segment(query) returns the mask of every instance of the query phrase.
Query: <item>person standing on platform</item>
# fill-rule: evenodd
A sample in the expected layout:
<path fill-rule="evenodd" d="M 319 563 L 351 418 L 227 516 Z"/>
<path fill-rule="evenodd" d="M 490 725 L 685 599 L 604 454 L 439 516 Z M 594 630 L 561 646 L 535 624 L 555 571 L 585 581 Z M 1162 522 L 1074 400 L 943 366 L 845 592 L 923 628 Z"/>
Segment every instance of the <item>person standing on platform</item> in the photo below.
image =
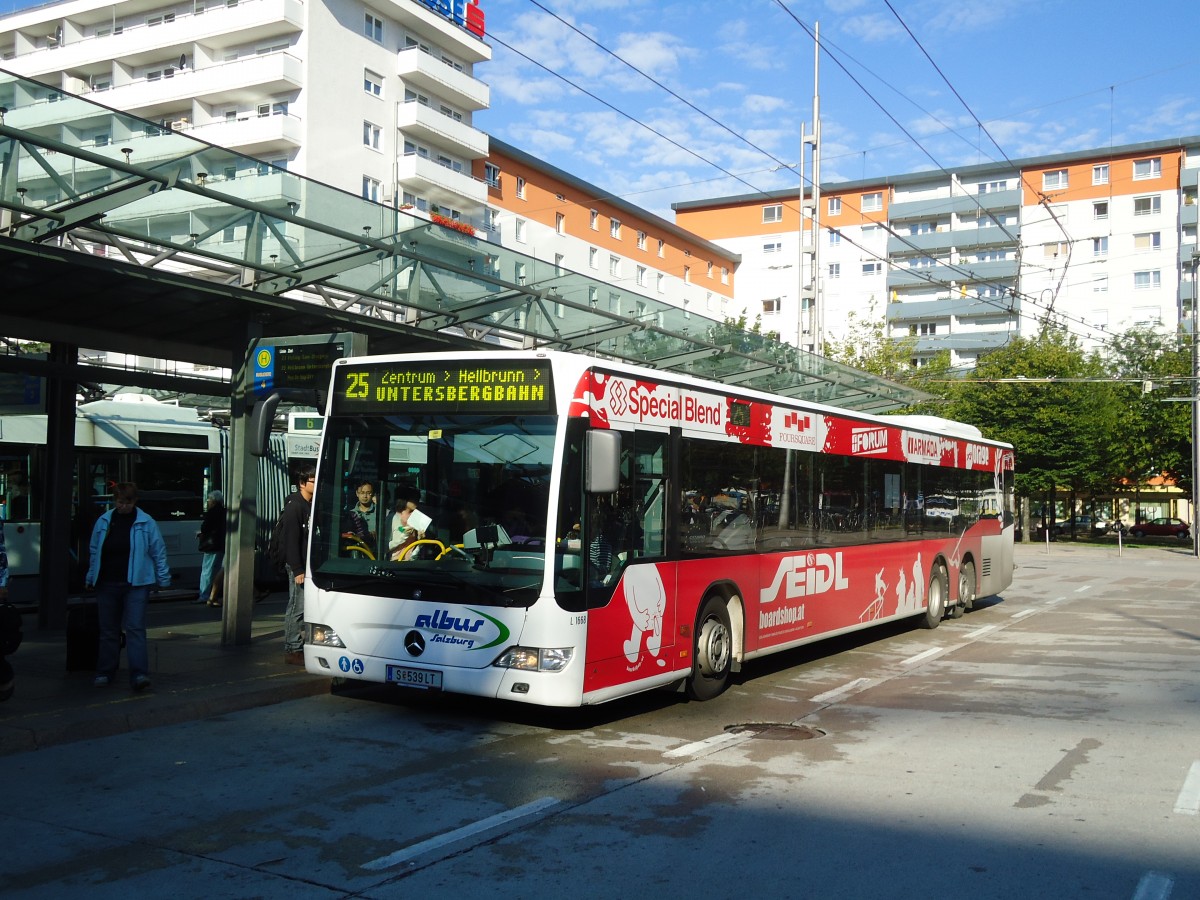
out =
<path fill-rule="evenodd" d="M 195 603 L 219 607 L 221 602 L 223 562 L 225 547 L 226 525 L 226 511 L 221 490 L 214 490 L 209 493 L 207 507 L 203 517 L 199 534 L 199 548 L 203 555 L 198 598 Z"/>
<path fill-rule="evenodd" d="M 164 541 L 156 521 L 137 507 L 138 487 L 129 481 L 114 486 L 113 507 L 98 518 L 91 534 L 89 567 L 85 579 L 85 588 L 96 590 L 96 601 L 99 624 L 99 640 L 95 686 L 104 687 L 111 683 L 119 666 L 121 632 L 125 632 L 127 659 L 132 690 L 139 692 L 151 687 L 145 625 L 147 605 L 151 586 L 170 587 L 171 578 Z"/>
<path fill-rule="evenodd" d="M 278 526 L 282 529 L 280 539 L 289 585 L 289 596 L 284 618 L 284 660 L 286 664 L 303 665 L 304 586 L 308 544 L 308 527 L 315 484 L 315 467 L 306 464 L 297 471 L 297 493 L 288 498 Z"/>

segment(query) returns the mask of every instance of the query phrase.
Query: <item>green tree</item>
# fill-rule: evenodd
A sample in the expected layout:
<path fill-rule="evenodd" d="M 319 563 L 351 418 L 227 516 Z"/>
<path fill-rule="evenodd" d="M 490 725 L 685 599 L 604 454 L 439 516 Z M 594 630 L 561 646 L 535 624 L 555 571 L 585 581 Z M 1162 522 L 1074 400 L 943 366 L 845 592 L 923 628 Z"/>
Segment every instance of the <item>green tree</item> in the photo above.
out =
<path fill-rule="evenodd" d="M 1193 383 L 1190 377 L 1192 366 L 1191 348 L 1174 335 L 1166 336 L 1149 329 L 1133 329 L 1116 337 L 1106 356 L 1111 374 L 1124 380 L 1117 388 L 1123 413 L 1115 428 L 1120 437 L 1117 453 L 1118 477 L 1131 482 L 1164 473 L 1190 494 L 1193 482 L 1191 419 L 1191 403 L 1164 402 L 1167 397 L 1190 397 Z"/>
<path fill-rule="evenodd" d="M 1099 354 L 1084 354 L 1076 339 L 1054 328 L 1034 339 L 1016 337 L 1012 342 L 980 358 L 974 371 L 948 390 L 950 400 L 944 414 L 979 427 L 987 436 L 1013 443 L 1016 457 L 1016 489 L 1021 496 L 1051 498 L 1062 487 L 1086 495 L 1109 491 L 1114 485 L 1120 436 L 1114 433 L 1113 424 L 1122 414 L 1119 392 Z"/>
<path fill-rule="evenodd" d="M 913 336 L 894 338 L 888 336 L 886 319 L 876 312 L 876 303 L 872 300 L 865 315 L 861 316 L 854 312 L 848 313 L 845 340 L 826 340 L 823 353 L 829 359 L 896 382 L 908 384 L 919 381 L 928 381 L 947 376 L 950 368 L 950 351 L 943 351 L 919 369 L 913 367 L 912 362 L 917 346 L 917 338 Z"/>

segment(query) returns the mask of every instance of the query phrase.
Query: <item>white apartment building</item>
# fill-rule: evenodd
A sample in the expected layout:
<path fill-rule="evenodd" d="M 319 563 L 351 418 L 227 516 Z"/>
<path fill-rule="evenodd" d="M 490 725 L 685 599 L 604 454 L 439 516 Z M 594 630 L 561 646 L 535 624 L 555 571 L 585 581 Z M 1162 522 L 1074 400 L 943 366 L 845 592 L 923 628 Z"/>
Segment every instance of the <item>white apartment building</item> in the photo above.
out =
<path fill-rule="evenodd" d="M 56 101 L 56 90 L 75 94 L 364 197 L 481 224 L 487 187 L 471 175 L 473 162 L 488 155 L 488 137 L 472 125 L 473 114 L 489 105 L 489 87 L 474 76 L 474 66 L 491 58 L 491 49 L 477 32 L 437 11 L 445 4 L 415 0 L 117 0 L 64 0 L 0 17 L 0 68 L 50 85 L 43 100 Z M 88 120 L 69 122 L 71 142 L 102 147 L 126 137 L 110 134 L 107 117 L 90 130 Z M 236 171 L 212 173 L 212 177 L 244 176 Z M 481 16 L 476 0 L 464 11 Z"/>
<path fill-rule="evenodd" d="M 328 198 L 289 176 L 304 176 L 419 217 L 442 216 L 474 229 L 475 237 L 534 257 L 496 275 L 534 287 L 555 282 L 556 272 L 574 272 L 611 286 L 588 301 L 623 315 L 642 316 L 649 298 L 713 320 L 731 316 L 736 255 L 505 144 L 493 160 L 487 135 L 473 126 L 473 114 L 488 107 L 490 89 L 475 76 L 475 66 L 491 58 L 482 36 L 480 0 L 450 5 L 463 13 L 462 23 L 447 17 L 439 0 L 118 0 L 65 0 L 0 17 L 0 67 L 48 86 L 36 97 L 22 97 L 20 117 L 10 121 L 69 144 L 148 166 L 186 152 L 168 137 L 173 131 L 245 155 L 248 159 L 205 158 L 202 183 L 269 209 L 333 221 L 340 215 Z M 252 225 L 228 220 L 224 207 L 159 195 L 155 227 L 173 233 L 173 240 L 236 256 L 252 237 Z M 108 116 L 65 102 L 69 93 L 156 123 L 132 133 Z M 58 185 L 43 177 L 30 184 L 25 200 L 34 206 L 59 202 Z M 287 223 L 266 236 L 258 253 L 286 261 Z"/>
<path fill-rule="evenodd" d="M 764 328 L 778 331 L 785 340 L 818 350 L 825 340 L 845 340 L 849 313 L 865 319 L 884 317 L 889 335 L 916 337 L 915 366 L 948 348 L 954 365 L 966 365 L 1015 334 L 1036 335 L 1048 315 L 1092 346 L 1129 327 L 1150 325 L 1170 331 L 1191 327 L 1197 242 L 1197 177 L 1200 172 L 1200 137 L 1187 137 L 963 168 L 953 173 L 929 172 L 823 185 L 819 213 L 818 311 L 800 303 L 801 286 L 814 276 L 801 272 L 799 199 L 794 191 L 675 203 L 676 223 L 741 255 L 735 304 L 750 317 L 762 313 Z M 810 222 L 806 216 L 804 251 L 813 250 Z"/>

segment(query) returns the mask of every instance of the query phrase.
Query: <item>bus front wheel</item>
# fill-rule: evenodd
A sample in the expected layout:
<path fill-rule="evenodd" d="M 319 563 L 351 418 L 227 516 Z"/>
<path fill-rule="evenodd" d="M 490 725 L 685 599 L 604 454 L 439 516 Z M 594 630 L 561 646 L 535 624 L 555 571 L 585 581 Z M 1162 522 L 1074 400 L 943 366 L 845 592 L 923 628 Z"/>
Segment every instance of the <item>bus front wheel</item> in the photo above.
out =
<path fill-rule="evenodd" d="M 732 628 L 726 603 L 720 596 L 710 596 L 704 603 L 697 621 L 695 636 L 693 670 L 687 684 L 687 694 L 695 700 L 709 700 L 721 694 L 727 685 L 731 669 L 732 653 Z"/>
<path fill-rule="evenodd" d="M 935 565 L 931 574 L 928 589 L 928 604 L 921 625 L 928 629 L 937 628 L 946 611 L 949 578 L 944 565 L 940 564 Z"/>

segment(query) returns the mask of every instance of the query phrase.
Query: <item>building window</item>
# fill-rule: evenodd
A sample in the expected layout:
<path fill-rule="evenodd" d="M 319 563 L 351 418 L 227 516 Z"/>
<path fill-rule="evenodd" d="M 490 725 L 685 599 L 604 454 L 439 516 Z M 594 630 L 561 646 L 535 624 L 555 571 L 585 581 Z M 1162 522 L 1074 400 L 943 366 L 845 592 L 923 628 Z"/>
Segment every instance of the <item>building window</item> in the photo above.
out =
<path fill-rule="evenodd" d="M 364 175 L 362 179 L 362 194 L 363 198 L 376 203 L 381 202 L 382 192 L 382 183 L 374 178 Z"/>
<path fill-rule="evenodd" d="M 827 211 L 828 215 L 839 215 L 842 210 L 842 199 L 839 197 L 832 197 L 827 199 Z"/>
<path fill-rule="evenodd" d="M 882 264 L 879 262 L 874 261 L 870 262 L 862 263 L 862 274 L 867 275 L 874 275 L 878 273 L 882 270 Z"/>
<path fill-rule="evenodd" d="M 383 88 L 383 77 L 369 70 L 364 70 L 364 92 L 375 97 L 381 97 Z"/>
<path fill-rule="evenodd" d="M 1093 203 L 1093 218 L 1097 220 L 1104 220 L 1108 219 L 1109 213 L 1109 205 L 1107 201 L 1101 201 Z"/>
<path fill-rule="evenodd" d="M 565 214 L 561 213 L 556 213 L 555 222 L 555 229 L 557 234 L 561 235 L 565 235 Z"/>
<path fill-rule="evenodd" d="M 1109 164 L 1099 164 L 1092 167 L 1092 181 L 1093 185 L 1103 185 L 1108 184 L 1110 180 L 1109 169 Z"/>
<path fill-rule="evenodd" d="M 1151 233 L 1142 233 L 1134 235 L 1134 249 L 1138 252 L 1159 250 L 1161 246 L 1161 232 L 1153 232 Z"/>
<path fill-rule="evenodd" d="M 665 257 L 665 239 L 657 239 L 657 255 L 660 259 Z"/>
<path fill-rule="evenodd" d="M 515 221 L 515 240 L 520 243 L 525 243 L 526 241 L 527 221 L 518 217 Z"/>
<path fill-rule="evenodd" d="M 645 287 L 647 282 L 647 269 L 643 266 L 638 266 L 636 270 L 636 282 L 638 286 Z"/>
<path fill-rule="evenodd" d="M 526 281 L 526 263 L 522 262 L 517 262 L 514 268 L 515 278 L 517 285 L 525 285 Z M 515 322 L 516 327 L 520 327 L 520 322 L 518 318 Z"/>
<path fill-rule="evenodd" d="M 764 224 L 773 223 L 778 223 L 782 221 L 782 204 L 774 204 L 772 205 L 766 205 L 762 207 L 762 221 Z"/>
<path fill-rule="evenodd" d="M 593 269 L 598 269 L 598 249 L 594 247 L 589 247 L 589 252 L 588 257 L 589 267 Z"/>
<path fill-rule="evenodd" d="M 829 230 L 829 246 L 836 246 L 840 245 L 841 239 L 841 232 L 835 229 Z"/>
<path fill-rule="evenodd" d="M 609 260 L 608 272 L 610 277 L 616 278 L 620 278 L 620 261 L 619 257 L 610 255 Z"/>
<path fill-rule="evenodd" d="M 516 197 L 519 199 L 526 199 L 526 190 L 525 192 L 526 183 L 523 177 L 518 176 L 516 179 Z"/>
<path fill-rule="evenodd" d="M 782 242 L 778 241 L 764 243 L 762 246 L 762 253 L 767 254 L 778 253 L 782 251 Z"/>
<path fill-rule="evenodd" d="M 1008 189 L 1007 180 L 1001 180 L 999 181 L 985 182 L 978 184 L 978 193 L 981 194 L 1004 191 Z"/>
<path fill-rule="evenodd" d="M 1092 247 L 1093 257 L 1104 257 L 1108 255 L 1108 249 L 1109 237 L 1101 237 L 1093 238 L 1092 243 Z"/>
<path fill-rule="evenodd" d="M 1045 258 L 1056 258 L 1060 256 L 1066 256 L 1069 248 L 1068 242 L 1062 241 L 1058 242 L 1050 242 L 1043 245 L 1043 254 Z"/>
<path fill-rule="evenodd" d="M 1068 188 L 1068 170 L 1063 169 L 1048 171 L 1043 173 L 1043 190 L 1059 190 Z"/>
<path fill-rule="evenodd" d="M 1136 216 L 1157 214 L 1161 212 L 1161 198 L 1157 196 L 1134 197 L 1134 215 Z"/>
<path fill-rule="evenodd" d="M 1095 293 L 1108 293 L 1108 275 L 1095 276 L 1092 283 L 1092 291 Z"/>
<path fill-rule="evenodd" d="M 1134 286 L 1135 290 L 1144 290 L 1157 289 L 1161 287 L 1161 272 L 1157 270 L 1151 271 L 1139 271 L 1134 273 Z"/>
<path fill-rule="evenodd" d="M 862 195 L 861 200 L 861 212 L 870 212 L 881 211 L 883 207 L 882 196 L 882 192 L 875 192 Z"/>
<path fill-rule="evenodd" d="M 1161 157 L 1139 160 L 1135 160 L 1133 164 L 1133 176 L 1134 180 L 1140 180 L 1161 177 L 1162 171 Z"/>
<path fill-rule="evenodd" d="M 646 247 L 647 234 L 643 231 L 638 231 L 636 235 L 636 243 L 637 249 L 644 251 Z"/>
<path fill-rule="evenodd" d="M 591 209 L 589 215 L 589 223 L 591 230 L 598 231 L 598 221 L 599 215 L 597 210 Z"/>
<path fill-rule="evenodd" d="M 833 263 L 828 266 L 829 277 L 832 279 L 840 278 L 840 272 L 841 268 L 840 263 Z"/>
<path fill-rule="evenodd" d="M 380 150 L 381 138 L 381 127 L 368 121 L 364 121 L 363 126 L 363 145 L 376 150 Z"/>
<path fill-rule="evenodd" d="M 691 284 L 691 266 L 684 266 L 683 274 L 684 284 Z"/>
<path fill-rule="evenodd" d="M 729 271 L 727 267 L 721 266 L 721 278 L 722 284 L 728 284 Z"/>
<path fill-rule="evenodd" d="M 383 43 L 383 21 L 368 12 L 365 14 L 364 33 L 370 39 L 378 43 Z"/>
<path fill-rule="evenodd" d="M 711 261 L 706 261 L 706 277 L 710 279 L 713 277 L 713 272 L 714 266 Z"/>
<path fill-rule="evenodd" d="M 610 218 L 610 236 L 615 239 L 620 240 L 621 236 L 621 221 L 615 218 Z"/>
<path fill-rule="evenodd" d="M 781 298 L 763 299 L 762 308 L 763 313 L 768 315 L 777 314 L 781 311 Z"/>
<path fill-rule="evenodd" d="M 657 292 L 661 294 L 665 292 L 665 277 L 663 273 L 656 273 L 656 286 Z"/>
<path fill-rule="evenodd" d="M 484 164 L 485 180 L 488 185 L 495 188 L 499 188 L 500 184 L 501 172 L 500 167 L 493 163 L 488 162 Z"/>

